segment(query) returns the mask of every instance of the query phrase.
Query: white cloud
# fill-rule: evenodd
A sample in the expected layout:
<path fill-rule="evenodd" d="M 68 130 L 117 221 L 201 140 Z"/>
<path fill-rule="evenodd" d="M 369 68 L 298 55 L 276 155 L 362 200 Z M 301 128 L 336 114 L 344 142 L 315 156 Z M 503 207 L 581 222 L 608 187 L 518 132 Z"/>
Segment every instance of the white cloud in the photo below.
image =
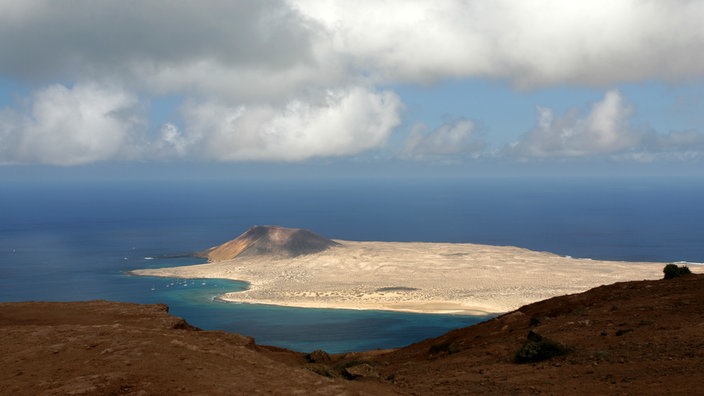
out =
<path fill-rule="evenodd" d="M 337 73 L 329 64 L 321 68 L 315 52 L 321 39 L 315 36 L 314 22 L 303 18 L 281 0 L 240 1 L 206 0 L 196 2 L 186 1 L 156 0 L 147 2 L 98 2 L 91 0 L 71 0 L 62 2 L 38 0 L 30 2 L 0 1 L 0 46 L 8 56 L 0 56 L 0 74 L 41 81 L 59 79 L 119 80 L 153 92 L 215 94 L 237 99 L 266 97 L 270 99 L 328 80 L 327 75 Z"/>
<path fill-rule="evenodd" d="M 513 143 L 507 151 L 512 155 L 523 157 L 547 158 L 554 157 L 569 158 L 609 156 L 615 158 L 629 158 L 639 160 L 651 159 L 665 155 L 675 157 L 681 154 L 690 158 L 704 152 L 704 135 L 693 131 L 662 134 L 646 128 L 635 128 L 630 121 L 634 113 L 634 108 L 626 100 L 619 91 L 611 90 L 606 92 L 602 100 L 593 104 L 589 113 L 583 116 L 576 108 L 561 116 L 555 116 L 553 110 L 543 107 L 538 107 L 538 125 L 518 141 Z"/>
<path fill-rule="evenodd" d="M 349 56 L 357 68 L 368 72 L 382 80 L 430 81 L 454 77 L 487 77 L 506 78 L 518 86 L 529 87 L 567 83 L 591 85 L 601 85 L 655 78 L 679 80 L 702 75 L 704 70 L 704 31 L 700 27 L 704 14 L 704 3 L 684 0 L 671 2 L 632 0 L 608 0 L 581 2 L 554 0 L 522 1 L 509 0 L 489 1 L 449 1 L 401 0 L 340 2 L 302 0 L 292 1 L 301 12 L 322 23 L 328 29 L 335 51 Z"/>
<path fill-rule="evenodd" d="M 130 141 L 130 134 L 141 122 L 135 111 L 137 101 L 135 97 L 119 89 L 113 89 L 87 84 L 68 88 L 62 85 L 53 85 L 34 94 L 31 101 L 31 108 L 26 114 L 6 107 L 0 114 L 0 163 L 42 163 L 60 165 L 74 165 L 116 158 L 125 145 Z"/>
<path fill-rule="evenodd" d="M 224 161 L 299 161 L 314 157 L 351 155 L 384 145 L 391 132 L 400 122 L 401 101 L 391 92 L 373 92 L 358 87 L 345 90 L 329 91 L 316 101 L 293 100 L 281 107 L 266 105 L 246 105 L 234 106 L 213 102 L 209 102 L 188 106 L 185 111 L 187 132 L 200 146 L 201 153 L 208 158 Z"/>
<path fill-rule="evenodd" d="M 190 140 L 186 137 L 177 126 L 171 123 L 165 123 L 160 129 L 158 138 L 153 145 L 153 154 L 158 157 L 168 158 L 173 157 L 183 157 L 188 155 L 190 150 L 190 146 L 194 143 L 192 139 Z"/>
<path fill-rule="evenodd" d="M 87 84 L 68 88 L 61 85 L 53 85 L 32 95 L 27 113 L 5 107 L 0 113 L 0 164 L 41 163 L 60 165 L 75 165 L 114 159 L 166 159 L 189 158 L 224 161 L 299 161 L 317 157 L 354 155 L 367 150 L 382 147 L 393 130 L 400 122 L 401 101 L 392 91 L 377 92 L 357 87 L 336 90 L 312 96 L 309 100 L 292 100 L 283 105 L 261 104 L 232 105 L 225 102 L 207 101 L 200 103 L 192 102 L 182 108 L 185 126 L 180 127 L 172 123 L 163 124 L 158 132 L 150 137 L 142 119 L 138 115 L 139 104 L 136 97 L 121 90 Z"/>
<path fill-rule="evenodd" d="M 513 149 L 520 154 L 535 157 L 579 157 L 618 153 L 633 147 L 639 142 L 640 136 L 632 131 L 628 121 L 633 112 L 632 107 L 626 103 L 619 91 L 612 90 L 607 92 L 602 101 L 593 104 L 590 113 L 583 118 L 575 108 L 559 118 L 555 116 L 550 108 L 538 107 L 538 126 L 524 137 L 520 143 L 515 143 Z"/>
<path fill-rule="evenodd" d="M 196 2 L 157 0 L 146 2 L 98 2 L 91 0 L 38 0 L 30 2 L 0 1 L 0 46 L 8 56 L 0 56 L 0 74 L 42 81 L 46 79 L 116 79 L 156 93 L 192 93 L 223 96 L 233 100 L 289 100 L 309 88 L 341 87 L 369 77 L 382 84 L 396 81 L 425 82 L 450 78 L 479 77 L 506 78 L 518 86 L 529 87 L 561 84 L 608 85 L 651 78 L 675 81 L 704 75 L 704 31 L 699 27 L 704 16 L 704 3 L 696 1 L 610 0 L 575 2 L 556 0 L 517 1 L 513 0 L 481 1 L 373 0 L 362 1 L 286 0 L 239 1 L 207 0 Z"/>
<path fill-rule="evenodd" d="M 145 2 L 70 0 L 0 1 L 0 78 L 47 86 L 62 81 L 33 95 L 28 112 L 6 109 L 0 112 L 0 162 L 39 162 L 68 165 L 118 158 L 203 156 L 223 160 L 300 160 L 322 156 L 352 155 L 382 146 L 399 120 L 401 101 L 396 95 L 378 87 L 398 82 L 423 83 L 456 78 L 499 78 L 525 88 L 561 85 L 609 85 L 649 79 L 680 81 L 704 76 L 704 2 L 637 0 L 562 1 L 396 0 L 325 1 L 321 0 L 197 1 L 156 0 Z M 576 113 L 556 117 L 550 109 L 542 109 L 545 127 L 519 144 L 524 155 L 573 156 L 622 152 L 637 145 L 647 148 L 645 135 L 627 125 L 631 110 L 616 93 L 600 104 L 585 118 Z M 412 136 L 406 153 L 411 156 L 474 155 L 481 150 L 472 128 L 465 124 Z M 182 124 L 171 120 L 151 137 L 145 130 L 134 132 L 141 121 L 134 119 L 134 108 L 153 95 L 176 95 L 193 104 Z M 674 133 L 666 143 L 662 138 L 651 144 L 663 147 L 684 137 Z M 454 138 L 469 139 L 454 147 L 450 143 Z M 92 81 L 67 88 L 74 81 Z M 108 88 L 113 83 L 129 91 Z"/>
<path fill-rule="evenodd" d="M 427 132 L 427 127 L 421 124 L 415 125 L 405 142 L 405 147 L 402 155 L 416 159 L 423 159 L 444 158 L 460 156 L 467 156 L 474 157 L 479 156 L 484 148 L 484 141 L 477 136 L 475 123 L 470 120 L 460 119 L 446 123 L 432 131 Z"/>

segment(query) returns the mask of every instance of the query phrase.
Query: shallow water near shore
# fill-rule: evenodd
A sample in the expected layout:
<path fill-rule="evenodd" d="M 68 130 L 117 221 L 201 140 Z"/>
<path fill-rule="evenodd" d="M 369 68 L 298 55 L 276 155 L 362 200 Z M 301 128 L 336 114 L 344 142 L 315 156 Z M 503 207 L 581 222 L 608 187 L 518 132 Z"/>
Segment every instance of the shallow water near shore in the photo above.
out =
<path fill-rule="evenodd" d="M 149 287 L 150 294 L 147 299 L 169 305 L 171 314 L 186 318 L 192 324 L 205 329 L 221 330 L 256 336 L 256 341 L 261 344 L 282 346 L 299 351 L 309 351 L 320 349 L 332 352 L 344 352 L 399 347 L 430 337 L 442 334 L 450 329 L 468 326 L 489 318 L 489 316 L 429 315 L 397 312 L 291 308 L 270 305 L 238 304 L 221 301 L 217 297 L 226 292 L 242 290 L 248 286 L 245 282 L 217 279 L 180 279 L 145 277 L 144 281 L 133 280 Z"/>
<path fill-rule="evenodd" d="M 393 312 L 303 309 L 270 306 L 223 303 L 213 297 L 243 287 L 244 283 L 225 280 L 182 280 L 128 276 L 126 272 L 134 269 L 195 264 L 203 261 L 185 254 L 225 242 L 258 223 L 307 228 L 330 238 L 352 240 L 463 242 L 517 246 L 572 256 L 611 260 L 676 261 L 704 262 L 704 211 L 699 210 L 704 198 L 704 184 L 699 180 L 560 181 L 550 180 L 481 180 L 313 182 L 245 182 L 228 185 L 207 182 L 183 183 L 31 183 L 27 182 L 5 183 L 0 200 L 0 301 L 48 300 L 65 301 L 98 299 L 169 304 L 172 313 L 201 328 L 232 331 L 252 336 L 259 342 L 305 351 L 320 348 L 335 352 L 402 346 L 486 319 L 482 317 L 410 314 Z"/>

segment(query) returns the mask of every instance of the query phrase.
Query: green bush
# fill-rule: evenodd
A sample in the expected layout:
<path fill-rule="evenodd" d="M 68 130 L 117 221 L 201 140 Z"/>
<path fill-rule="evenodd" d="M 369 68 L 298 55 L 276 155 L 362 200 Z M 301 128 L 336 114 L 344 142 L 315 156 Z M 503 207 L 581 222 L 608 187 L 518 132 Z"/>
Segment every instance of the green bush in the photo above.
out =
<path fill-rule="evenodd" d="M 570 353 L 572 349 L 560 343 L 542 336 L 530 330 L 527 340 L 515 355 L 514 360 L 515 363 L 532 363 L 542 361 L 554 357 L 564 355 Z"/>
<path fill-rule="evenodd" d="M 435 354 L 442 353 L 453 354 L 461 351 L 461 347 L 457 343 L 448 341 L 443 343 L 432 345 L 429 350 L 430 354 Z"/>
<path fill-rule="evenodd" d="M 678 266 L 675 264 L 668 264 L 663 268 L 664 275 L 664 279 L 670 279 L 686 275 L 691 274 L 690 269 L 686 265 L 682 266 Z"/>

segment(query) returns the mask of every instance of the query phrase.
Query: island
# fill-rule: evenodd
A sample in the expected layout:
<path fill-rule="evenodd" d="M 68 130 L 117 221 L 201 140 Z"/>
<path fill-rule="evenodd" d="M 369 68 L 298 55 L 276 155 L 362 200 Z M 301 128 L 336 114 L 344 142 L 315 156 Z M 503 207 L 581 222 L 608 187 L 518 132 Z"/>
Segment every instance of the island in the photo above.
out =
<path fill-rule="evenodd" d="M 132 270 L 133 275 L 184 278 L 222 278 L 249 282 L 248 290 L 223 294 L 220 299 L 231 302 L 315 308 L 386 310 L 411 312 L 478 315 L 505 313 L 534 302 L 561 295 L 579 293 L 598 286 L 623 281 L 662 279 L 663 263 L 607 261 L 568 257 L 511 246 L 495 246 L 465 243 L 392 242 L 331 240 L 308 230 L 275 226 L 255 226 L 233 240 L 196 254 L 208 259 L 208 263 L 189 266 Z"/>

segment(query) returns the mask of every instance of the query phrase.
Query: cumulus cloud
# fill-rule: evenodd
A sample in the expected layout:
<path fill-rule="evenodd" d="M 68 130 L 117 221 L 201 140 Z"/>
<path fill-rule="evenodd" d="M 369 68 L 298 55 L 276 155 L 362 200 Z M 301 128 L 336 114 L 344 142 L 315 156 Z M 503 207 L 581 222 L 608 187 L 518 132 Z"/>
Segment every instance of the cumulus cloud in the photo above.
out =
<path fill-rule="evenodd" d="M 167 122 L 154 134 L 150 134 L 139 112 L 140 105 L 136 97 L 122 90 L 90 85 L 80 85 L 70 88 L 60 85 L 54 85 L 33 94 L 27 112 L 6 108 L 0 112 L 0 163 L 42 163 L 60 165 L 75 165 L 114 159 L 166 159 L 193 158 L 222 161 L 300 161 L 315 157 L 354 155 L 367 150 L 383 146 L 393 130 L 400 122 L 401 100 L 391 91 L 378 92 L 357 87 L 327 91 L 323 94 L 312 95 L 306 100 L 292 100 L 282 105 L 262 104 L 231 104 L 219 101 L 190 102 L 181 109 L 184 120 L 184 127 Z"/>
<path fill-rule="evenodd" d="M 538 127 L 526 135 L 522 143 L 515 147 L 526 154 L 536 157 L 579 157 L 597 154 L 606 154 L 620 152 L 635 145 L 641 137 L 632 131 L 628 122 L 633 111 L 618 91 L 613 90 L 607 92 L 603 100 L 594 104 L 590 113 L 583 118 L 575 108 L 564 115 L 556 117 L 551 109 L 543 107 L 538 107 Z"/>
<path fill-rule="evenodd" d="M 576 3 L 558 0 L 516 1 L 512 0 L 482 1 L 370 0 L 366 1 L 284 0 L 241 1 L 207 0 L 196 2 L 157 0 L 141 3 L 82 0 L 57 1 L 39 0 L 28 2 L 0 1 L 0 45 L 7 56 L 0 57 L 0 73 L 32 79 L 103 77 L 119 78 L 155 92 L 192 92 L 224 95 L 240 100 L 251 98 L 272 100 L 311 87 L 342 86 L 368 76 L 379 82 L 400 81 L 421 82 L 460 77 L 503 77 L 522 87 L 547 86 L 561 83 L 600 85 L 654 78 L 677 80 L 702 76 L 704 65 L 704 31 L 699 27 L 704 14 L 704 3 L 695 1 L 609 0 Z"/>
<path fill-rule="evenodd" d="M 399 97 L 390 92 L 375 92 L 359 88 L 330 91 L 315 100 L 293 100 L 281 107 L 266 105 L 243 105 L 235 106 L 214 102 L 207 102 L 188 106 L 185 110 L 187 134 L 192 141 L 198 143 L 200 152 L 208 158 L 224 161 L 241 161 L 245 160 L 264 161 L 298 161 L 314 157 L 351 155 L 383 145 L 393 129 L 399 124 L 401 104 Z"/>
<path fill-rule="evenodd" d="M 227 95 L 241 99 L 248 96 L 275 96 L 325 79 L 325 71 L 316 65 L 313 21 L 305 20 L 281 0 L 242 1 L 204 0 L 200 2 L 160 0 L 136 3 L 126 2 L 98 2 L 90 0 L 71 0 L 62 2 L 38 0 L 29 2 L 0 1 L 0 45 L 7 56 L 0 57 L 0 73 L 32 80 L 86 78 L 98 80 L 108 77 L 125 81 L 155 92 L 187 92 Z"/>
<path fill-rule="evenodd" d="M 144 2 L 69 0 L 0 1 L 0 77 L 45 87 L 29 98 L 28 110 L 0 110 L 0 162 L 39 162 L 68 165 L 118 158 L 137 157 L 178 158 L 199 155 L 220 160 L 300 160 L 322 156 L 351 155 L 382 146 L 399 122 L 401 99 L 383 88 L 399 82 L 424 83 L 456 78 L 499 78 L 525 88 L 560 85 L 608 85 L 648 79 L 679 81 L 704 76 L 704 30 L 699 29 L 704 12 L 704 3 L 692 1 L 608 0 L 575 3 L 558 0 L 514 1 L 509 0 L 485 1 L 366 0 L 358 1 L 292 0 L 233 1 L 221 0 L 184 1 L 158 0 Z M 664 147 L 687 138 L 683 135 L 647 139 L 627 125 L 630 111 L 618 94 L 613 94 L 585 120 L 578 114 L 554 115 L 550 109 L 542 109 L 543 133 L 535 132 L 519 145 L 523 154 L 579 156 L 589 153 L 617 153 L 635 145 Z M 418 128 L 407 143 L 408 156 L 473 155 L 480 147 L 472 125 L 458 123 L 429 132 Z M 175 95 L 194 107 L 184 110 L 184 123 L 172 120 L 136 133 L 135 108 L 154 95 Z M 554 135 L 572 125 L 581 138 L 563 136 L 562 144 Z M 452 148 L 453 138 L 463 141 Z M 107 88 L 115 84 L 123 89 Z"/>
<path fill-rule="evenodd" d="M 520 157 L 549 158 L 553 157 L 568 158 L 609 156 L 614 157 L 627 157 L 639 160 L 647 160 L 669 153 L 688 153 L 689 157 L 704 150 L 704 135 L 693 131 L 680 132 L 674 131 L 664 134 L 643 127 L 637 128 L 632 124 L 631 119 L 634 113 L 634 108 L 617 89 L 606 92 L 603 99 L 593 104 L 588 114 L 582 115 L 578 109 L 573 109 L 557 117 L 551 108 L 538 107 L 538 126 L 523 136 L 521 140 L 511 144 L 508 153 Z"/>
<path fill-rule="evenodd" d="M 194 141 L 193 137 L 186 137 L 178 127 L 172 123 L 166 123 L 160 128 L 158 136 L 152 145 L 154 150 L 150 153 L 157 157 L 166 158 L 175 158 L 188 156 Z"/>
<path fill-rule="evenodd" d="M 420 124 L 415 125 L 406 140 L 404 149 L 402 155 L 409 158 L 418 159 L 427 159 L 456 157 L 460 156 L 465 157 L 476 157 L 480 155 L 485 146 L 483 140 L 477 136 L 475 123 L 473 121 L 464 119 L 459 119 L 446 123 L 431 131 L 427 131 L 427 126 Z"/>
<path fill-rule="evenodd" d="M 62 85 L 53 85 L 34 94 L 26 112 L 8 108 L 3 109 L 0 113 L 0 163 L 42 163 L 60 165 L 75 165 L 116 158 L 120 152 L 130 141 L 132 131 L 143 123 L 138 115 L 136 97 L 120 89 L 103 87 L 87 84 L 69 88 Z"/>
<path fill-rule="evenodd" d="M 558 0 L 516 1 L 511 0 L 485 1 L 452 1 L 398 0 L 351 2 L 330 2 L 323 0 L 298 0 L 293 2 L 302 13 L 322 23 L 330 33 L 335 51 L 348 54 L 358 68 L 367 70 L 378 78 L 406 81 L 430 81 L 453 77 L 488 77 L 505 78 L 522 87 L 546 86 L 564 83 L 591 85 L 600 85 L 651 78 L 680 79 L 701 76 L 704 69 L 704 32 L 700 27 L 704 12 L 704 3 L 684 0 L 668 2 L 632 0 L 570 2 Z"/>

